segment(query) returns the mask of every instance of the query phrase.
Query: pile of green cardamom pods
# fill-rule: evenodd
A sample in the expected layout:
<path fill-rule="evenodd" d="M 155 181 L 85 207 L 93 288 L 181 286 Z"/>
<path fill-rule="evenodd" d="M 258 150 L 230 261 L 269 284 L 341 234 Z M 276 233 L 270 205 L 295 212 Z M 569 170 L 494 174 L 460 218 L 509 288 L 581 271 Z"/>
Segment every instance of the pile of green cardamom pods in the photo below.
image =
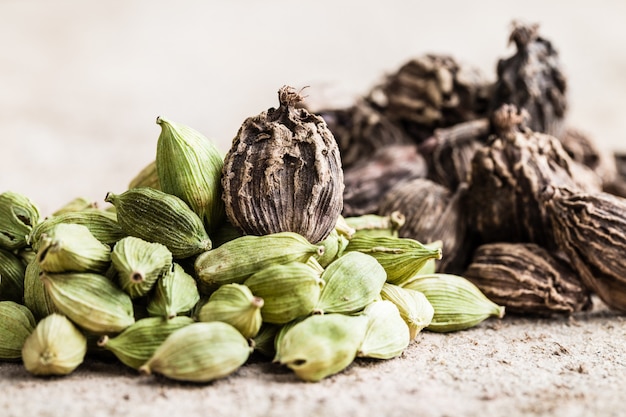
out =
<path fill-rule="evenodd" d="M 313 244 L 297 233 L 287 231 L 258 236 L 244 235 L 224 219 L 221 197 L 214 194 L 219 188 L 223 158 L 209 139 L 189 127 L 159 118 L 162 130 L 158 140 L 156 160 L 137 175 L 122 194 L 107 193 L 105 209 L 80 197 L 43 219 L 36 204 L 21 194 L 8 191 L 0 195 L 0 361 L 21 361 L 32 375 L 65 375 L 77 368 L 88 355 L 110 355 L 142 374 L 160 374 L 175 380 L 205 382 L 229 375 L 247 362 L 253 351 L 293 370 L 300 379 L 313 382 L 342 371 L 358 357 L 385 359 L 397 357 L 425 329 L 441 333 L 469 328 L 491 316 L 502 317 L 504 309 L 488 300 L 473 284 L 459 276 L 435 273 L 435 262 L 442 256 L 439 242 L 422 243 L 397 236 L 398 222 L 391 216 L 339 217 L 336 226 L 323 241 Z M 171 182 L 172 173 L 188 178 L 184 183 Z"/>

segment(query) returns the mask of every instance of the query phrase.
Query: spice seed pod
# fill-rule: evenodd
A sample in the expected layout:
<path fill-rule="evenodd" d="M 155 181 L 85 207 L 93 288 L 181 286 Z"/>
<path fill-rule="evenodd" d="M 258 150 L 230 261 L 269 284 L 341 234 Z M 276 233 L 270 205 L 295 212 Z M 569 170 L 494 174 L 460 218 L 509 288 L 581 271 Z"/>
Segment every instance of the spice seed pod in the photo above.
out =
<path fill-rule="evenodd" d="M 52 213 L 52 216 L 56 216 L 61 215 L 67 212 L 72 212 L 85 210 L 90 209 L 97 209 L 97 204 L 96 202 L 84 197 L 76 197 Z"/>
<path fill-rule="evenodd" d="M 101 336 L 97 343 L 97 345 L 113 353 L 122 363 L 131 368 L 138 369 L 150 358 L 167 337 L 175 331 L 194 322 L 192 318 L 184 316 L 180 316 L 168 320 L 158 317 L 149 317 L 138 320 L 118 335 L 111 338 L 107 335 Z"/>
<path fill-rule="evenodd" d="M 191 324 L 175 331 L 165 340 L 152 356 L 139 370 L 145 374 L 157 373 L 176 380 L 195 382 L 208 382 L 228 375 L 235 371 L 246 362 L 252 350 L 243 336 L 231 325 L 221 322 L 200 323 Z"/>
<path fill-rule="evenodd" d="M 382 300 L 371 303 L 364 309 L 363 313 L 369 320 L 365 336 L 357 354 L 358 357 L 363 357 L 381 359 L 390 359 L 399 356 L 409 344 L 412 339 L 409 333 L 409 329 L 402 317 L 396 305 L 389 301 Z"/>
<path fill-rule="evenodd" d="M 24 366 L 29 373 L 40 376 L 51 375 L 66 375 L 72 372 L 83 362 L 87 349 L 87 342 L 86 338 L 67 317 L 59 314 L 51 314 L 40 321 L 33 332 L 26 340 L 22 349 L 22 355 Z"/>
<path fill-rule="evenodd" d="M 0 360 L 18 361 L 21 357 L 21 351 L 25 341 L 35 328 L 36 322 L 30 310 L 23 305 L 10 301 L 0 301 Z"/>
<path fill-rule="evenodd" d="M 340 314 L 324 314 L 311 316 L 296 324 L 288 330 L 280 340 L 280 344 L 277 350 L 280 363 L 292 369 L 299 378 L 306 381 L 315 382 L 342 371 L 353 362 L 364 339 L 369 319 L 365 316 L 351 316 Z"/>
<path fill-rule="evenodd" d="M 460 276 L 448 274 L 419 275 L 402 285 L 405 288 L 416 290 L 422 292 L 434 308 L 433 318 L 427 330 L 438 332 L 449 332 L 467 329 L 480 323 L 491 316 L 500 318 L 504 316 L 505 308 L 497 305 L 491 301 L 473 284 L 468 280 Z"/>
<path fill-rule="evenodd" d="M 381 296 L 383 300 L 387 300 L 391 302 L 398 308 L 400 315 L 408 326 L 410 334 L 410 340 L 413 340 L 421 330 L 430 324 L 434 315 L 434 308 L 423 293 L 412 289 L 398 286 L 393 284 L 385 283 L 381 292 Z"/>
<path fill-rule="evenodd" d="M 32 313 L 37 321 L 38 321 L 49 315 L 58 311 L 48 293 L 46 292 L 44 282 L 39 278 L 42 272 L 38 261 L 34 259 L 26 267 L 24 278 L 24 304 Z"/>
<path fill-rule="evenodd" d="M 225 243 L 219 247 L 201 254 L 197 258 L 195 262 L 195 270 L 197 278 L 207 287 L 215 289 L 223 284 L 234 283 L 242 283 L 255 272 L 274 264 L 283 264 L 295 261 L 305 262 L 314 254 L 323 255 L 325 246 L 319 245 L 313 245 L 302 236 L 292 232 L 281 232 L 268 235 L 260 236 L 249 235 L 240 237 Z"/>
<path fill-rule="evenodd" d="M 135 322 L 131 298 L 106 277 L 98 274 L 88 273 L 49 274 L 44 272 L 40 277 L 44 283 L 46 291 L 59 311 L 83 329 L 98 334 L 119 333 Z"/>
<path fill-rule="evenodd" d="M 152 161 L 141 170 L 130 182 L 128 186 L 129 189 L 141 187 L 148 187 L 156 189 L 161 191 L 161 187 L 157 171 L 156 161 Z"/>
<path fill-rule="evenodd" d="M 28 198 L 18 193 L 8 191 L 0 194 L 0 247 L 9 250 L 19 249 L 27 246 L 27 238 L 38 223 L 40 219 L 40 215 L 38 207 Z"/>
<path fill-rule="evenodd" d="M 162 130 L 157 142 L 156 164 L 161 190 L 181 198 L 202 220 L 206 229 L 212 231 L 224 222 L 224 204 L 221 198 L 222 188 L 220 183 L 223 164 L 222 156 L 214 144 L 202 134 L 188 126 L 158 117 L 157 122 Z"/>
<path fill-rule="evenodd" d="M 211 241 L 204 228 L 202 221 L 189 207 L 184 201 L 177 197 L 148 187 L 132 188 L 120 194 L 108 193 L 104 200 L 113 204 L 117 211 L 118 222 L 124 231 L 129 235 L 141 238 L 147 241 L 163 244 L 170 250 L 175 258 L 186 258 L 211 249 Z"/>
<path fill-rule="evenodd" d="M 147 310 L 150 315 L 170 319 L 180 314 L 184 314 L 192 310 L 200 298 L 197 284 L 194 278 L 190 275 L 178 264 L 174 263 L 172 269 L 167 274 L 163 275 L 158 279 L 153 292 L 150 294 Z"/>
<path fill-rule="evenodd" d="M 229 151 L 225 157 L 222 177 L 223 197 L 229 222 L 243 230 L 245 234 L 262 235 L 288 231 L 298 233 L 311 242 L 316 243 L 324 239 L 334 227 L 342 209 L 344 185 L 340 157 L 336 141 L 322 118 L 295 106 L 304 98 L 292 88 L 285 86 L 278 91 L 280 106 L 245 120 L 235 138 Z"/>
<path fill-rule="evenodd" d="M 0 248 L 0 301 L 13 301 L 21 303 L 23 299 L 25 287 L 24 283 L 25 277 L 25 267 L 21 259 L 11 252 Z"/>

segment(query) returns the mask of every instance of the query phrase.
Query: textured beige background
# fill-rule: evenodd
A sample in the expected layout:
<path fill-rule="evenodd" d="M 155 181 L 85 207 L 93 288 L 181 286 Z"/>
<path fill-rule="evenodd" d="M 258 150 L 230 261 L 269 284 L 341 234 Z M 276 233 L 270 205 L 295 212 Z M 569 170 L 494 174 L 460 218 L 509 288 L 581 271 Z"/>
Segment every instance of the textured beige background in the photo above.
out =
<path fill-rule="evenodd" d="M 626 2 L 605 0 L 587 1 L 411 1 L 389 0 L 382 2 L 323 0 L 304 2 L 270 0 L 217 2 L 194 0 L 177 1 L 119 0 L 99 1 L 0 0 L 0 191 L 13 190 L 27 194 L 41 206 L 45 215 L 79 194 L 101 202 L 107 191 L 122 191 L 133 176 L 154 157 L 159 130 L 154 119 L 159 115 L 190 125 L 215 140 L 224 152 L 244 119 L 276 104 L 276 90 L 282 85 L 311 86 L 307 91 L 313 103 L 344 105 L 409 58 L 426 52 L 447 53 L 477 66 L 493 78 L 497 60 L 514 52 L 506 43 L 512 18 L 538 22 L 560 52 L 570 81 L 570 123 L 594 135 L 605 148 L 626 150 L 623 136 L 626 131 Z M 449 335 L 423 334 L 400 359 L 380 363 L 361 361 L 342 374 L 317 384 L 298 383 L 292 374 L 268 364 L 249 365 L 230 378 L 205 386 L 170 383 L 161 379 L 143 379 L 118 366 L 91 362 L 69 378 L 34 379 L 18 365 L 0 364 L 0 407 L 8 417 L 201 415 L 264 416 L 518 416 L 617 416 L 622 413 L 626 366 L 626 324 L 622 317 L 600 311 L 571 320 L 531 320 L 508 317 L 501 323 L 493 321 L 470 331 Z"/>

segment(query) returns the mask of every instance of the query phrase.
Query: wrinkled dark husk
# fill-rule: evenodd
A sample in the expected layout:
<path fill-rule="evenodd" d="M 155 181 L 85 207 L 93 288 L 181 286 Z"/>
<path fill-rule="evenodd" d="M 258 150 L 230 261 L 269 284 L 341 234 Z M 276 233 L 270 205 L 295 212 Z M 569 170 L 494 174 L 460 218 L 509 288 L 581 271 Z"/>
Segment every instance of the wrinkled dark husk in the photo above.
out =
<path fill-rule="evenodd" d="M 246 234 L 262 235 L 285 231 L 297 232 L 313 243 L 323 240 L 333 228 L 342 209 L 343 175 L 338 148 L 334 138 L 323 119 L 302 108 L 296 108 L 295 104 L 303 98 L 292 89 L 283 87 L 279 92 L 280 106 L 261 113 L 244 121 L 225 158 L 222 178 L 223 194 L 228 220 Z"/>
<path fill-rule="evenodd" d="M 566 128 L 563 134 L 559 139 L 564 149 L 574 161 L 587 167 L 595 173 L 600 178 L 603 185 L 612 183 L 617 178 L 617 173 L 616 162 L 612 156 L 598 147 L 595 141 L 590 136 L 579 130 L 571 128 Z"/>
<path fill-rule="evenodd" d="M 626 258 L 624 254 L 626 250 L 626 200 L 603 192 L 587 193 L 565 187 L 547 187 L 543 194 L 545 205 L 554 225 L 554 236 L 559 247 L 570 259 L 574 268 L 578 273 L 583 283 L 600 297 L 609 307 L 626 313 Z"/>
<path fill-rule="evenodd" d="M 576 273 L 566 260 L 553 255 L 545 249 L 533 243 L 493 243 L 480 246 L 474 252 L 471 264 L 462 275 L 474 283 L 490 299 L 497 304 L 505 306 L 507 313 L 513 313 L 533 315 L 550 315 L 554 313 L 569 314 L 591 308 L 590 292 L 583 284 Z"/>
<path fill-rule="evenodd" d="M 499 61 L 497 67 L 497 81 L 494 88 L 490 109 L 495 110 L 504 104 L 513 104 L 526 110 L 530 114 L 529 128 L 534 131 L 545 133 L 558 137 L 563 134 L 563 123 L 567 108 L 566 93 L 567 86 L 566 77 L 562 70 L 557 51 L 553 47 L 551 42 L 539 36 L 538 31 L 538 24 L 530 25 L 515 23 L 508 42 L 514 42 L 518 51 L 511 57 Z"/>
<path fill-rule="evenodd" d="M 377 213 L 381 199 L 392 187 L 403 181 L 426 176 L 426 164 L 422 156 L 418 153 L 416 145 L 395 145 L 380 149 L 369 159 L 365 159 L 344 171 L 344 181 L 345 185 L 343 217 Z"/>

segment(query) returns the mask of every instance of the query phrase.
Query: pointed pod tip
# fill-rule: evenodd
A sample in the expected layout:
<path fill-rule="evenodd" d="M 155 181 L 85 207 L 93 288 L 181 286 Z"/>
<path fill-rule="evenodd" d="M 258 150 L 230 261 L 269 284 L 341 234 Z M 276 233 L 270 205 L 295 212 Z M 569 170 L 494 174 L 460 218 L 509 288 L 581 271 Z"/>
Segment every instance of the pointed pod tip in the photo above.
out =
<path fill-rule="evenodd" d="M 145 365 L 141 366 L 138 370 L 141 375 L 151 375 L 151 370 L 148 364 L 143 364 Z"/>

